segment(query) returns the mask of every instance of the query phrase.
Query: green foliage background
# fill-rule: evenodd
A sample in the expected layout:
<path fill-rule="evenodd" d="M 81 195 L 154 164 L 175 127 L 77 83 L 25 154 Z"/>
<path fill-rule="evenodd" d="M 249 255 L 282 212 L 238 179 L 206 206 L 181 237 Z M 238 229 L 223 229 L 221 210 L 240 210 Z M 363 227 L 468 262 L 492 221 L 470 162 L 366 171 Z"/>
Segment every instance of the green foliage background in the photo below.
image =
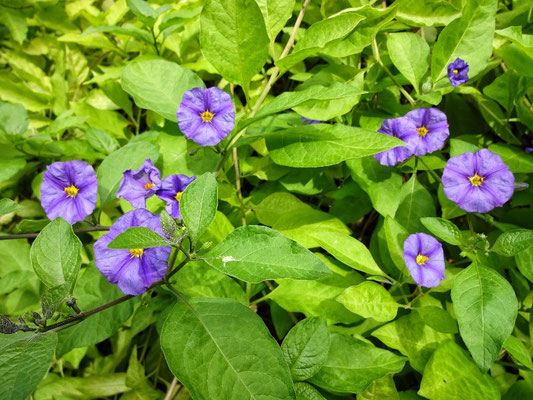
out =
<path fill-rule="evenodd" d="M 2 234 L 19 235 L 15 240 L 0 240 L 0 339 L 0 398 L 5 399 L 324 399 L 533 399 L 533 364 L 531 360 L 533 257 L 533 156 L 524 149 L 533 146 L 533 2 L 498 0 L 297 0 L 0 0 L 0 223 Z M 47 220 L 38 198 L 43 169 L 53 161 L 79 159 L 94 165 L 98 178 L 97 224 L 109 226 L 132 206 L 114 197 L 124 170 L 138 167 L 149 157 L 164 174 L 185 174 L 199 177 L 182 196 L 183 225 L 163 216 L 164 230 L 172 240 L 187 232 L 183 245 L 195 253 L 180 252 L 171 280 L 134 299 L 126 298 L 95 269 L 92 245 L 104 232 Z M 509 204 L 468 221 L 465 212 L 446 199 L 438 178 L 449 157 L 484 148 L 499 154 L 520 182 L 531 186 L 515 193 Z M 414 108 L 437 106 L 447 114 L 451 135 L 443 150 L 391 167 L 382 167 L 371 155 L 398 145 L 398 140 L 375 133 L 384 119 L 402 115 Z M 216 147 L 202 147 L 186 139 L 178 129 L 175 114 L 184 92 L 192 88 L 216 86 L 232 94 L 237 116 L 235 131 Z M 430 291 L 416 287 L 406 270 L 402 255 L 404 238 L 415 232 L 429 232 L 444 243 L 447 279 Z M 139 228 L 113 241 L 115 248 L 143 248 L 168 243 L 166 239 Z M 446 67 L 459 56 L 470 64 L 470 82 L 453 89 L 446 76 Z M 114 306 L 67 325 L 74 311 L 64 301 L 73 297 L 82 313 L 111 302 Z M 165 205 L 154 196 L 146 208 L 159 215 Z M 330 123 L 304 126 L 300 116 Z M 47 330 L 42 320 L 59 328 Z"/>

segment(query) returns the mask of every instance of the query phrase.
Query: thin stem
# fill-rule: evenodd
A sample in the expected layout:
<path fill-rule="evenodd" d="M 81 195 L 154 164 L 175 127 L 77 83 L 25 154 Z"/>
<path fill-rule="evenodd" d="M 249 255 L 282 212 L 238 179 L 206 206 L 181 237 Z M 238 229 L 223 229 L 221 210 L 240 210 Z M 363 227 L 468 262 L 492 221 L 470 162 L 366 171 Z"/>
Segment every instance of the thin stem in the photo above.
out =
<path fill-rule="evenodd" d="M 179 272 L 180 269 L 192 259 L 189 258 L 187 258 L 183 261 L 175 268 L 169 273 L 167 274 L 166 279 L 168 279 L 178 272 Z"/>
<path fill-rule="evenodd" d="M 435 171 L 429 167 L 422 157 L 417 157 L 417 158 L 426 168 L 429 173 L 435 178 L 437 182 L 442 182 L 441 178 L 437 175 Z"/>
<path fill-rule="evenodd" d="M 233 162 L 235 171 L 236 187 L 237 196 L 240 204 L 241 212 L 241 222 L 242 226 L 246 226 L 246 215 L 241 188 L 240 172 L 237 148 L 234 147 L 232 150 L 233 156 Z"/>
<path fill-rule="evenodd" d="M 400 91 L 413 107 L 416 105 L 416 102 L 404 88 L 399 83 L 395 78 L 388 68 L 384 64 L 380 57 L 377 42 L 375 36 L 372 44 L 372 48 L 374 55 L 375 59 L 382 68 L 391 79 L 395 85 L 399 88 Z"/>
<path fill-rule="evenodd" d="M 471 236 L 473 237 L 475 236 L 475 232 L 473 226 L 472 218 L 472 214 L 468 213 L 467 212 L 466 217 L 469 228 Z"/>
<path fill-rule="evenodd" d="M 166 394 L 164 400 L 169 400 L 173 399 L 174 395 L 174 391 L 175 391 L 178 384 L 178 381 L 176 377 L 174 377 Z"/>
<path fill-rule="evenodd" d="M 155 35 L 154 30 L 152 27 L 150 30 L 152 35 L 154 48 L 155 48 L 157 55 L 160 56 L 160 52 L 157 43 L 157 39 Z"/>
<path fill-rule="evenodd" d="M 35 233 L 18 234 L 4 235 L 0 235 L 0 240 L 22 239 L 23 238 L 36 238 L 39 234 L 39 232 Z M 92 226 L 94 227 L 75 229 L 74 232 L 77 233 L 81 233 L 97 231 L 107 231 L 111 228 L 108 226 Z"/>
<path fill-rule="evenodd" d="M 124 302 L 134 297 L 135 296 L 130 295 L 126 295 L 110 302 L 87 311 L 81 313 L 77 315 L 57 323 L 48 326 L 43 329 L 45 331 L 55 330 L 71 324 L 80 322 L 84 319 L 94 314 Z"/>

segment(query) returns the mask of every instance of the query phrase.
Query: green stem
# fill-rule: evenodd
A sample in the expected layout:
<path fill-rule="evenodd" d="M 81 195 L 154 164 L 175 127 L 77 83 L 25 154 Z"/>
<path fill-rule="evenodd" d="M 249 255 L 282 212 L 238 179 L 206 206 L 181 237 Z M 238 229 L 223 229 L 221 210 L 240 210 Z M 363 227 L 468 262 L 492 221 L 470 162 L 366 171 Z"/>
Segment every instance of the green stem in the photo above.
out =
<path fill-rule="evenodd" d="M 436 180 L 438 182 L 442 183 L 442 182 L 441 178 L 437 175 L 435 171 L 429 167 L 422 157 L 418 157 L 417 155 L 417 159 L 425 166 L 427 170 Z"/>
<path fill-rule="evenodd" d="M 155 35 L 154 30 L 152 27 L 150 30 L 152 35 L 154 48 L 155 48 L 157 55 L 160 56 L 160 52 L 157 43 L 157 39 Z"/>
<path fill-rule="evenodd" d="M 381 59 L 377 43 L 375 36 L 373 40 L 372 47 L 373 53 L 375 58 L 378 63 L 399 89 L 400 91 L 413 107 L 416 105 L 416 101 L 411 96 L 398 82 L 390 71 L 385 65 Z"/>
<path fill-rule="evenodd" d="M 39 234 L 39 232 L 35 233 L 18 234 L 4 235 L 0 235 L 0 240 L 22 239 L 23 238 L 36 238 Z M 93 227 L 77 229 L 74 230 L 75 233 L 81 233 L 99 231 L 107 231 L 111 228 L 108 226 L 93 226 Z"/>
<path fill-rule="evenodd" d="M 468 213 L 466 215 L 467 222 L 469 227 L 470 233 L 472 237 L 475 237 L 475 233 L 476 234 L 473 227 L 472 216 L 472 214 Z"/>

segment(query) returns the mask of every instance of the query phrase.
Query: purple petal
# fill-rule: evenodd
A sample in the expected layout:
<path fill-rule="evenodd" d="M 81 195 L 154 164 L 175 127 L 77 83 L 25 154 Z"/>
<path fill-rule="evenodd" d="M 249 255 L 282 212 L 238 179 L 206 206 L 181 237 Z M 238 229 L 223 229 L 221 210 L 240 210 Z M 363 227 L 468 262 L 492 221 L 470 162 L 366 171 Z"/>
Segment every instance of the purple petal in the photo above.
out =
<path fill-rule="evenodd" d="M 433 237 L 424 233 L 417 233 L 409 236 L 404 243 L 404 261 L 414 281 L 421 286 L 428 287 L 437 287 L 444 278 L 445 263 L 442 245 Z M 424 263 L 418 264 L 416 258 L 420 255 L 428 258 Z"/>

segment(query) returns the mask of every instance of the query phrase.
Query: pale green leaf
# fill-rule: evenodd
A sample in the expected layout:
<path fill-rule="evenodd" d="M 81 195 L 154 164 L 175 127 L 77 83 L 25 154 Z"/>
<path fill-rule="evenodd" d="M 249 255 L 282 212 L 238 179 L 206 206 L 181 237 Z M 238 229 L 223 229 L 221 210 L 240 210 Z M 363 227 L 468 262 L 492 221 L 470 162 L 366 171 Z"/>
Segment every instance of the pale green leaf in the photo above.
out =
<path fill-rule="evenodd" d="M 336 299 L 349 310 L 354 313 L 366 318 L 372 318 L 380 322 L 386 322 L 395 319 L 399 305 L 385 288 L 377 283 L 369 281 L 348 288 Z"/>
<path fill-rule="evenodd" d="M 425 217 L 421 219 L 422 224 L 433 234 L 439 238 L 450 244 L 460 246 L 462 243 L 462 236 L 460 231 L 458 227 L 452 222 L 448 220 L 443 218 L 433 217 Z"/>
<path fill-rule="evenodd" d="M 167 246 L 171 244 L 169 240 L 147 227 L 138 226 L 129 228 L 115 237 L 108 245 L 108 248 L 113 249 L 142 249 Z"/>
<path fill-rule="evenodd" d="M 265 22 L 267 32 L 271 41 L 275 40 L 277 35 L 282 29 L 287 21 L 292 15 L 295 4 L 295 0 L 256 0 L 257 3 L 263 15 Z"/>
<path fill-rule="evenodd" d="M 533 246 L 533 230 L 518 229 L 505 232 L 502 233 L 497 239 L 492 248 L 493 251 L 500 255 L 508 257 L 514 256 L 527 249 Z"/>
<path fill-rule="evenodd" d="M 388 34 L 387 41 L 387 48 L 390 56 L 393 63 L 399 71 L 414 87 L 418 92 L 420 83 L 428 69 L 429 65 L 429 60 L 430 48 L 426 41 L 416 34 L 407 32 Z"/>

